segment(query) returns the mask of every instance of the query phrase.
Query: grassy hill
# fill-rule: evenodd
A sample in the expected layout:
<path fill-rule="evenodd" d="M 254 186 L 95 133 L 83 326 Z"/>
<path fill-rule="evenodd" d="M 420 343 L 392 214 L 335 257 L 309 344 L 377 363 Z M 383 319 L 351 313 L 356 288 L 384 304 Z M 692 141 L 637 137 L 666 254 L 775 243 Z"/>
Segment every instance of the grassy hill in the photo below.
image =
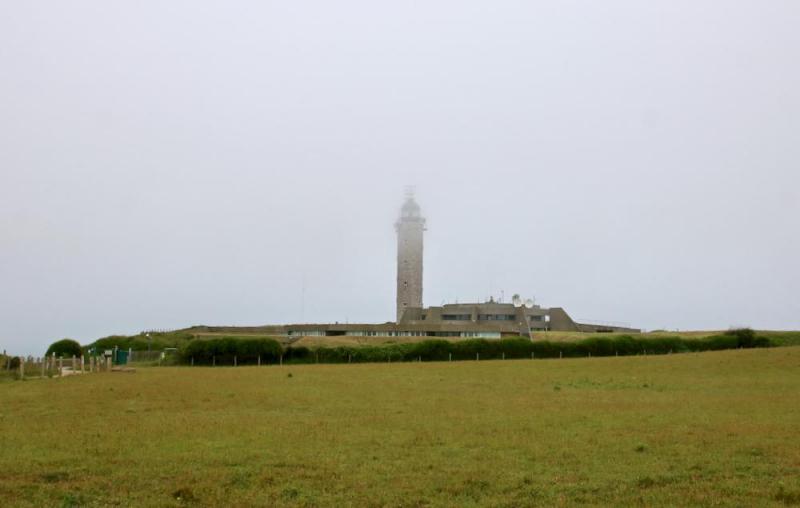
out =
<path fill-rule="evenodd" d="M 0 472 L 0 506 L 220 506 L 521 506 L 586 505 L 619 506 L 782 506 L 800 503 L 800 410 L 800 346 L 676 355 L 544 360 L 208 368 L 143 368 L 132 374 L 98 374 L 0 385 Z"/>
<path fill-rule="evenodd" d="M 167 332 L 150 332 L 152 349 L 159 350 L 169 347 L 181 349 L 191 341 L 222 337 L 247 338 L 272 338 L 287 343 L 286 338 L 276 337 L 260 332 L 258 327 L 216 327 L 196 326 L 185 329 Z M 370 346 L 425 341 L 431 337 L 370 337 L 336 336 L 334 337 L 304 337 L 294 342 L 294 346 L 302 346 L 310 348 L 348 346 Z M 144 350 L 148 349 L 148 338 L 142 333 L 130 336 L 114 335 L 100 339 L 86 346 L 101 349 L 109 349 L 115 346 L 125 349 Z M 612 338 L 619 335 L 575 332 L 536 332 L 533 340 L 544 340 L 552 342 L 571 342 L 600 337 Z M 756 331 L 759 336 L 768 337 L 774 345 L 800 345 L 800 331 Z M 674 332 L 658 331 L 635 335 L 644 338 L 678 337 L 689 338 L 703 338 L 721 334 L 725 331 L 690 331 Z M 456 341 L 464 339 L 443 337 L 438 339 Z"/>

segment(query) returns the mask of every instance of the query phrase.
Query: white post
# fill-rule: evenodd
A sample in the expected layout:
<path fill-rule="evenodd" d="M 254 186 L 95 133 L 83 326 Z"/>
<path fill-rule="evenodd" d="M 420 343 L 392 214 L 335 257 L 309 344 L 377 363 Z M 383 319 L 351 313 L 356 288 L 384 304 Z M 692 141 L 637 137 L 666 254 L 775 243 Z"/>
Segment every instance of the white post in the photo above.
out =
<path fill-rule="evenodd" d="M 60 378 L 63 374 L 63 357 L 59 357 L 58 360 L 58 375 Z"/>
<path fill-rule="evenodd" d="M 559 357 L 560 359 L 563 358 L 563 351 L 560 351 L 559 353 Z"/>
<path fill-rule="evenodd" d="M 476 361 L 479 361 L 479 353 L 476 353 Z"/>
<path fill-rule="evenodd" d="M 258 365 L 260 368 L 261 364 L 261 357 L 262 356 L 258 355 Z"/>
<path fill-rule="evenodd" d="M 503 351 L 502 356 L 502 360 L 505 360 L 505 354 Z"/>
<path fill-rule="evenodd" d="M 81 373 L 83 374 L 85 371 L 85 360 L 83 355 L 81 355 L 80 359 Z"/>
<path fill-rule="evenodd" d="M 449 357 L 448 361 L 450 361 L 451 363 L 452 359 L 452 353 L 449 353 Z"/>
<path fill-rule="evenodd" d="M 535 357 L 533 350 L 531 353 L 531 359 L 533 360 Z"/>

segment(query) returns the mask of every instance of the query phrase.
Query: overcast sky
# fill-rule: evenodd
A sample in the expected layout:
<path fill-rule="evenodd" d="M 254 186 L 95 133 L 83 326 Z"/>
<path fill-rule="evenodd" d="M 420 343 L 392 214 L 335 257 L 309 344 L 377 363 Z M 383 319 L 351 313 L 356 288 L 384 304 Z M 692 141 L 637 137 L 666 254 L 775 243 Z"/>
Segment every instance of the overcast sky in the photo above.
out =
<path fill-rule="evenodd" d="M 712 329 L 740 325 L 777 329 L 800 328 L 800 9 L 798 1 L 431 1 L 423 2 L 285 1 L 30 1 L 0 3 L 0 350 L 37 354 L 58 337 L 73 337 L 85 343 L 105 335 L 202 324 L 243 325 L 296 322 L 382 322 L 394 319 L 396 242 L 393 226 L 407 185 L 414 185 L 429 226 L 425 239 L 425 305 L 520 293 L 544 306 L 561 306 L 576 319 L 616 321 L 644 328 Z"/>

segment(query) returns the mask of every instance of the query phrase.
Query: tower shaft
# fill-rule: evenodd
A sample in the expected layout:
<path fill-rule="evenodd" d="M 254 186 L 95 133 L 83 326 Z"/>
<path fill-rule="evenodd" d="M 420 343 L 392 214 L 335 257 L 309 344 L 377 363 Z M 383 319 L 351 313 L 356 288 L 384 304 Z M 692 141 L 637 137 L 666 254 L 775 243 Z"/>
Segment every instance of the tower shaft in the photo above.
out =
<path fill-rule="evenodd" d="M 421 308 L 423 304 L 423 236 L 425 229 L 425 219 L 421 216 L 420 209 L 410 194 L 401 210 L 401 216 L 395 225 L 398 237 L 397 272 L 397 323 L 401 320 L 406 308 Z"/>

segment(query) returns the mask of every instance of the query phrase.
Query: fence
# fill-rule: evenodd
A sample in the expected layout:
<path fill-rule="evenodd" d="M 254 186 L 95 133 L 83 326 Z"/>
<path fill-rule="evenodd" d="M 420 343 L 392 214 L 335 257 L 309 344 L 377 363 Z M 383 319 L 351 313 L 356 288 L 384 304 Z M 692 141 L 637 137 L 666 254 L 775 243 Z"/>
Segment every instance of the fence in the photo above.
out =
<path fill-rule="evenodd" d="M 74 356 L 70 358 L 58 357 L 54 355 L 43 357 L 7 357 L 3 368 L 14 373 L 18 379 L 48 378 L 99 372 L 107 372 L 113 369 L 111 358 L 102 356 L 80 357 Z"/>
<path fill-rule="evenodd" d="M 164 359 L 164 353 L 161 351 L 144 351 L 128 350 L 128 355 L 127 359 L 128 363 L 137 362 L 155 362 Z"/>

